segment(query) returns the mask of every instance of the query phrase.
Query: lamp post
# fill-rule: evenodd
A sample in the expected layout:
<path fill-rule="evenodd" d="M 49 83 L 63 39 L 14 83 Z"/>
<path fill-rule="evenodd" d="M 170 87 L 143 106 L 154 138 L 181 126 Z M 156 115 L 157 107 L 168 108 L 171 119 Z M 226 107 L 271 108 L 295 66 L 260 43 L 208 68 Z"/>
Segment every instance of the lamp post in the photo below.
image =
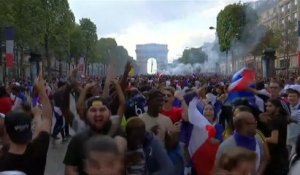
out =
<path fill-rule="evenodd" d="M 228 67 L 229 63 L 228 65 L 228 54 L 229 50 L 226 50 L 225 55 L 226 53 L 225 60 L 225 73 L 227 76 L 229 72 L 228 69 L 229 71 Z M 211 27 L 210 25 L 209 30 L 217 30 L 217 28 L 212 26 Z M 216 36 L 217 38 L 217 34 L 216 32 Z"/>

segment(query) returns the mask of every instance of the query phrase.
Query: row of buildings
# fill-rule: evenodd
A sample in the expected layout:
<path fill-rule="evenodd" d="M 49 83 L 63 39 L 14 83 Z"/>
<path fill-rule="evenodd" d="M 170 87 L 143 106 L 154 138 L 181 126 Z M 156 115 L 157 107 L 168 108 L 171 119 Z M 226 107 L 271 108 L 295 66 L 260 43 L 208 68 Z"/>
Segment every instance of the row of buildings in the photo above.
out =
<path fill-rule="evenodd" d="M 283 41 L 281 41 L 279 46 L 276 51 L 275 68 L 276 72 L 280 74 L 295 73 L 300 74 L 300 0 L 259 0 L 254 2 L 250 2 L 249 5 L 253 7 L 257 12 L 259 19 L 260 24 L 264 25 L 268 28 L 276 30 L 282 32 L 282 37 Z M 255 68 L 257 72 L 262 72 L 261 56 L 256 57 L 249 54 L 242 58 L 238 58 L 234 62 L 229 60 L 227 64 L 224 60 L 220 65 L 221 69 L 224 73 L 227 65 L 228 73 L 234 72 L 239 69 L 245 66 L 249 66 Z"/>

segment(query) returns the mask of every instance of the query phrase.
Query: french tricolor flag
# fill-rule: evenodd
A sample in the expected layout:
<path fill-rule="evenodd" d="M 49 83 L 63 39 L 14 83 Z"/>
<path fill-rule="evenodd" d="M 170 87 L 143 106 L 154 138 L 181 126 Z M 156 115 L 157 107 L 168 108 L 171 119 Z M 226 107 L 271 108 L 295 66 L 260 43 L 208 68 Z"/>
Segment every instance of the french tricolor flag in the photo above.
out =
<path fill-rule="evenodd" d="M 193 126 L 188 146 L 189 153 L 192 159 L 193 165 L 196 170 L 197 174 L 198 175 L 210 175 L 212 172 L 215 161 L 215 158 L 216 154 L 219 144 L 213 143 L 212 144 L 211 139 L 215 138 L 216 134 L 216 130 L 214 126 L 201 114 L 197 107 L 198 102 L 199 102 L 197 97 L 195 97 L 189 104 L 188 111 L 188 115 L 189 121 Z"/>
<path fill-rule="evenodd" d="M 14 46 L 15 32 L 15 28 L 11 27 L 6 27 L 5 29 L 6 45 L 6 67 L 9 68 L 13 67 L 14 53 Z"/>

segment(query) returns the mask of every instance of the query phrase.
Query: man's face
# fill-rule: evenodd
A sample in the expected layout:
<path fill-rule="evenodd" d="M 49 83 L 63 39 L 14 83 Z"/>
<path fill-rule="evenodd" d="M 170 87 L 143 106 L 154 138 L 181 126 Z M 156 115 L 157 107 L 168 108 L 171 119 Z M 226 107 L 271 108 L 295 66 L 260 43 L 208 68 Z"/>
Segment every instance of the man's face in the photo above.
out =
<path fill-rule="evenodd" d="M 299 95 L 296 93 L 288 93 L 288 99 L 287 97 L 289 104 L 294 105 L 298 104 L 299 100 Z"/>
<path fill-rule="evenodd" d="M 172 104 L 174 100 L 174 95 L 169 91 L 166 90 L 163 92 L 164 96 L 164 102 L 167 104 Z"/>
<path fill-rule="evenodd" d="M 94 151 L 89 154 L 87 160 L 86 158 L 85 166 L 85 170 L 88 175 L 121 175 L 123 171 L 123 164 L 122 157 L 118 155 L 112 154 L 114 153 L 104 152 L 98 152 Z"/>
<path fill-rule="evenodd" d="M 279 84 L 278 83 L 274 83 L 273 81 L 273 83 L 271 82 L 269 86 L 269 91 L 272 97 L 278 97 L 280 93 L 280 89 L 281 91 Z"/>
<path fill-rule="evenodd" d="M 159 111 L 157 112 L 161 111 L 165 98 L 161 95 L 160 95 L 156 97 L 150 100 L 149 99 L 148 110 Z"/>
<path fill-rule="evenodd" d="M 96 129 L 94 130 L 99 130 L 103 129 L 104 125 L 111 120 L 110 119 L 110 114 L 111 116 L 109 109 L 100 101 L 95 101 L 91 104 L 93 105 L 88 109 L 87 114 L 87 120 L 91 128 Z"/>

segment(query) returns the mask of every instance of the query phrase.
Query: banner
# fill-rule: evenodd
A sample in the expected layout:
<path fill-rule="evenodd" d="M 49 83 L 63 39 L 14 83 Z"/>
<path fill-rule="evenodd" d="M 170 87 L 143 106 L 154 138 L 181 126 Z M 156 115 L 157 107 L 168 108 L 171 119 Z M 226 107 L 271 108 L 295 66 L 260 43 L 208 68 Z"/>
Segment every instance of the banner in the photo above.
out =
<path fill-rule="evenodd" d="M 84 74 L 85 70 L 84 62 L 84 58 L 82 57 L 79 59 L 78 70 L 81 74 Z"/>
<path fill-rule="evenodd" d="M 6 45 L 6 67 L 9 68 L 13 67 L 14 57 L 14 43 L 15 33 L 15 29 L 12 27 L 6 27 L 5 29 Z"/>

